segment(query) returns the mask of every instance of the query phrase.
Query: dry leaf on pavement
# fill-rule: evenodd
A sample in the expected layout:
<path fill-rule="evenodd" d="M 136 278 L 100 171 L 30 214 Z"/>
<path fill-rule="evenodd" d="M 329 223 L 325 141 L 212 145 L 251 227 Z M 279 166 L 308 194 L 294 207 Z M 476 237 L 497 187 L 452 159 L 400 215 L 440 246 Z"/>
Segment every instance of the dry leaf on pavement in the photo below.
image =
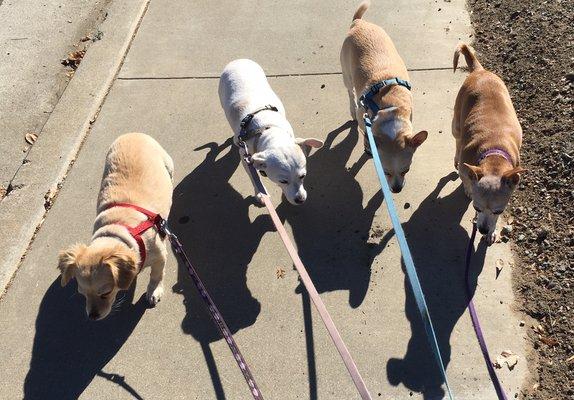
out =
<path fill-rule="evenodd" d="M 45 203 L 44 201 L 44 206 L 46 210 L 50 209 L 53 204 L 53 199 L 55 196 L 57 192 L 56 189 L 52 188 L 53 189 L 48 190 L 45 195 L 44 197 Z"/>
<path fill-rule="evenodd" d="M 277 278 L 277 279 L 284 278 L 285 274 L 285 270 L 281 269 L 283 268 L 278 268 L 276 272 Z"/>
<path fill-rule="evenodd" d="M 26 133 L 25 137 L 25 141 L 29 144 L 31 145 L 34 144 L 38 137 L 37 134 L 33 133 Z"/>
<path fill-rule="evenodd" d="M 63 60 L 62 59 L 62 64 L 66 66 L 69 66 L 74 69 L 78 68 L 78 67 L 86 52 L 85 50 L 80 50 L 69 53 L 67 58 Z"/>
<path fill-rule="evenodd" d="M 505 350 L 496 358 L 496 362 L 494 364 L 495 367 L 501 369 L 505 363 L 508 366 L 509 370 L 513 370 L 516 365 L 518 362 L 519 357 L 511 351 L 509 350 Z"/>

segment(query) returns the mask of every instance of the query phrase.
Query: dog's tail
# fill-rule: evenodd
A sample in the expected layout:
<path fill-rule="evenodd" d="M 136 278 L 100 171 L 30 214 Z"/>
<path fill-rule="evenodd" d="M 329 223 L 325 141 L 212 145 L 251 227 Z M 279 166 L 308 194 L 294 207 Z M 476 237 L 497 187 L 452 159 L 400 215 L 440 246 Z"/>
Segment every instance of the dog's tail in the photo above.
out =
<path fill-rule="evenodd" d="M 453 59 L 453 72 L 455 72 L 457 68 L 458 64 L 459 55 L 462 53 L 464 56 L 468 67 L 471 72 L 478 70 L 482 70 L 484 69 L 476 57 L 475 50 L 470 46 L 465 43 L 460 42 L 456 47 Z"/>
<path fill-rule="evenodd" d="M 362 2 L 357 9 L 353 17 L 353 21 L 357 19 L 362 19 L 363 16 L 369 7 L 370 5 L 370 0 L 366 0 Z"/>

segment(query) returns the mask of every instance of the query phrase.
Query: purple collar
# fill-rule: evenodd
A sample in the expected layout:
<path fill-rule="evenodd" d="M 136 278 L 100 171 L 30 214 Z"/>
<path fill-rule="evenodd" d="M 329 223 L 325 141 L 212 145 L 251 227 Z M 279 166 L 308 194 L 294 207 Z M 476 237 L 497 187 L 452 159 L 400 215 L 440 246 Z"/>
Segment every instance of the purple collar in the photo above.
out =
<path fill-rule="evenodd" d="M 485 151 L 481 153 L 478 159 L 478 164 L 479 164 L 485 159 L 490 156 L 495 155 L 501 156 L 502 157 L 506 159 L 510 164 L 514 165 L 512 158 L 509 153 L 502 149 L 498 148 L 493 148 Z"/>

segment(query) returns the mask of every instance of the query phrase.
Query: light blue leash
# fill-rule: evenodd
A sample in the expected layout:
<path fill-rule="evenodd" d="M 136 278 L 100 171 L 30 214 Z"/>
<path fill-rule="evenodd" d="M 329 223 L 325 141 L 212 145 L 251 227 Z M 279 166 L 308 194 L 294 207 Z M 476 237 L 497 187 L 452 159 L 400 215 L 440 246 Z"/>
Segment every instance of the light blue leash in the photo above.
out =
<path fill-rule="evenodd" d="M 448 394 L 450 400 L 454 400 L 448 381 L 446 372 L 438 343 L 426 302 L 407 241 L 395 207 L 394 201 L 387 181 L 384 172 L 374 139 L 372 131 L 372 123 L 366 112 L 364 115 L 365 128 L 377 174 L 380 182 L 383 195 L 387 203 L 387 207 L 399 245 L 409 281 L 412 288 L 418 309 L 421 316 L 430 345 L 440 369 Z M 374 92 L 372 88 L 361 97 L 361 103 L 367 112 L 366 99 L 368 104 L 373 103 L 372 97 L 378 90 Z M 410 83 L 408 86 L 400 83 L 397 78 L 391 85 L 396 84 L 406 87 L 410 90 Z M 388 84 L 376 84 L 373 88 L 379 85 L 379 90 Z M 378 110 L 378 106 L 372 110 L 375 114 Z"/>

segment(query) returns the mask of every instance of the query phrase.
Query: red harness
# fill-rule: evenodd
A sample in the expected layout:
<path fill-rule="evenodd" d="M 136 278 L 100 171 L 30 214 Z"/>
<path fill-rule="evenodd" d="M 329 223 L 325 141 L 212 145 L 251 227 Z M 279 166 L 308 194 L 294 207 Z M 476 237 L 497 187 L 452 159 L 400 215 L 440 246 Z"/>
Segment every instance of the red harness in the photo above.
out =
<path fill-rule="evenodd" d="M 143 267 L 146 257 L 146 250 L 144 242 L 141 235 L 149 229 L 155 227 L 158 232 L 163 238 L 162 231 L 160 228 L 163 219 L 160 215 L 133 204 L 119 202 L 110 204 L 104 209 L 107 210 L 114 207 L 120 207 L 133 209 L 145 215 L 147 219 L 134 227 L 129 226 L 121 223 L 114 223 L 118 225 L 125 227 L 133 238 L 134 238 L 138 245 L 140 257 L 140 268 Z"/>

